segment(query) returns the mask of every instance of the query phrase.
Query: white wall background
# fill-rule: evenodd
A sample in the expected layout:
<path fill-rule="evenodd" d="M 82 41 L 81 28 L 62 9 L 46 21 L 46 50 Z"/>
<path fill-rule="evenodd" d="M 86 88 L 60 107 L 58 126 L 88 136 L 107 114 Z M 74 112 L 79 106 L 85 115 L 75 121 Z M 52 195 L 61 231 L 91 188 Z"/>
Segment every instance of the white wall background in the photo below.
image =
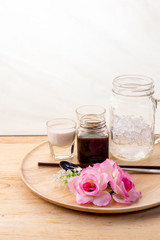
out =
<path fill-rule="evenodd" d="M 156 87 L 156 97 L 160 96 L 160 0 L 153 0 L 57 0 L 0 0 L 0 114 L 0 135 L 33 134 L 46 134 L 45 121 L 54 117 L 68 117 L 75 118 L 75 108 L 80 105 L 93 104 L 101 105 L 108 108 L 108 99 L 111 92 L 112 79 L 118 75 L 125 74 L 137 74 L 148 75 L 154 79 Z"/>

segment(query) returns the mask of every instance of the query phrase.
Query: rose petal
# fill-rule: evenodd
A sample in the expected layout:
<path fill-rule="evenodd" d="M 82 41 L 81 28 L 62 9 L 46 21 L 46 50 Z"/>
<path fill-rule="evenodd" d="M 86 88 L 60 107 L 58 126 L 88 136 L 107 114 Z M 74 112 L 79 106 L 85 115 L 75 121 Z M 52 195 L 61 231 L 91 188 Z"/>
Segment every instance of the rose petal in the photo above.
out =
<path fill-rule="evenodd" d="M 99 191 L 99 185 L 97 189 L 96 187 L 95 190 L 91 191 L 85 191 L 84 189 L 83 193 L 84 191 L 84 195 L 95 196 L 99 196 L 100 195 L 102 191 Z"/>
<path fill-rule="evenodd" d="M 123 196 L 119 194 L 114 194 L 116 193 L 112 194 L 113 199 L 117 202 L 120 203 L 131 204 L 130 200 L 129 202 L 128 199 Z"/>
<path fill-rule="evenodd" d="M 132 176 L 128 173 L 121 169 L 121 171 L 122 177 L 126 177 L 127 178 L 132 182 L 133 182 L 133 180 Z"/>
<path fill-rule="evenodd" d="M 141 196 L 141 192 L 138 192 L 133 189 L 129 192 L 129 197 L 127 198 L 128 200 L 134 202 L 132 201 L 137 201 Z"/>
<path fill-rule="evenodd" d="M 123 182 L 122 181 L 119 187 L 119 192 L 116 193 L 119 193 L 125 197 L 126 198 L 130 197 L 129 196 L 129 193 L 127 191 Z"/>
<path fill-rule="evenodd" d="M 120 168 L 116 168 L 114 171 L 113 175 L 113 179 L 114 179 L 116 184 L 119 185 L 121 184 L 123 176 L 122 175 L 121 169 Z"/>
<path fill-rule="evenodd" d="M 124 177 L 123 176 L 122 180 L 124 184 L 124 186 L 127 192 L 131 190 L 132 189 L 134 185 L 133 182 L 131 182 L 128 178 Z"/>
<path fill-rule="evenodd" d="M 77 192 L 75 188 L 75 182 L 78 180 L 79 176 L 75 176 L 75 177 L 70 178 L 67 185 L 68 185 L 69 190 L 74 194 L 78 193 Z"/>
<path fill-rule="evenodd" d="M 100 181 L 100 175 L 97 173 L 91 174 L 89 171 L 88 173 L 81 176 L 80 175 L 82 186 L 86 181 L 91 180 L 89 181 L 96 183 L 94 184 L 99 185 Z"/>
<path fill-rule="evenodd" d="M 94 169 L 100 173 L 102 173 L 101 164 L 99 163 L 95 163 L 93 166 Z"/>
<path fill-rule="evenodd" d="M 111 177 L 106 173 L 102 173 L 101 176 L 100 190 L 102 190 L 102 191 L 106 189 L 108 185 L 109 181 L 111 181 Z"/>
<path fill-rule="evenodd" d="M 110 175 L 112 175 L 113 169 L 113 167 L 114 161 L 109 159 L 106 159 L 105 161 L 101 163 L 100 168 L 101 166 L 102 171 L 108 173 Z"/>
<path fill-rule="evenodd" d="M 91 195 L 96 196 L 98 195 L 96 189 L 97 188 L 95 184 L 93 183 L 87 182 L 83 184 L 84 193 L 87 195 Z"/>
<path fill-rule="evenodd" d="M 86 171 L 83 171 L 83 172 L 80 176 L 77 187 L 78 188 L 74 187 L 76 188 L 78 193 L 81 195 L 87 195 L 98 196 L 99 194 L 100 181 L 101 177 L 100 179 L 100 175 L 97 171 L 93 170 L 90 166 Z M 90 183 L 93 187 L 94 185 L 94 189 L 91 189 L 94 191 L 87 191 L 84 187 L 86 183 Z M 83 194 L 82 192 L 83 190 Z"/>
<path fill-rule="evenodd" d="M 92 202 L 94 202 L 92 203 L 98 206 L 104 206 L 108 205 L 111 200 L 111 196 L 107 191 L 103 191 L 100 196 L 94 197 Z"/>
<path fill-rule="evenodd" d="M 78 194 L 76 194 L 76 200 L 78 204 L 85 204 L 91 202 L 92 202 L 93 198 L 94 197 L 86 196 L 82 196 Z"/>
<path fill-rule="evenodd" d="M 94 183 L 92 184 L 89 182 L 85 182 L 83 185 L 84 192 L 85 191 L 90 192 L 94 191 L 96 187 Z"/>
<path fill-rule="evenodd" d="M 84 191 L 81 185 L 82 184 L 80 175 L 78 179 L 77 180 L 77 181 L 74 182 L 74 188 L 75 188 L 77 193 L 83 196 L 85 195 Z"/>
<path fill-rule="evenodd" d="M 88 166 L 90 167 L 84 168 L 81 172 L 81 176 L 82 176 L 89 173 L 95 175 L 93 174 L 97 173 L 96 169 L 92 168 L 94 167 Z"/>

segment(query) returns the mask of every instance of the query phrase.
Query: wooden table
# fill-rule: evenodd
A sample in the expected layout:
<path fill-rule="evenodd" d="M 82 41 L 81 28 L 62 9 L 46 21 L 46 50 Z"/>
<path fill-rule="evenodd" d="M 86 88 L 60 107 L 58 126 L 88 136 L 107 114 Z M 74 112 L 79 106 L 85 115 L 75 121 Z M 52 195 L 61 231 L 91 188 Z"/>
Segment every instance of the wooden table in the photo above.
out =
<path fill-rule="evenodd" d="M 0 219 L 0 240 L 8 240 L 27 239 L 31 240 L 36 239 L 41 239 L 45 240 L 52 239 L 66 239 L 64 240 L 73 239 L 107 239 L 114 240 L 121 239 L 125 240 L 140 239 L 148 240 L 152 239 L 156 240 L 160 240 L 160 206 L 150 209 L 133 213 L 121 214 L 97 214 L 74 211 L 56 206 L 41 199 L 27 188 L 25 184 L 22 181 L 20 175 L 20 163 L 24 156 L 33 148 L 40 143 L 46 140 L 47 136 L 18 136 L 16 137 L 0 137 Z"/>

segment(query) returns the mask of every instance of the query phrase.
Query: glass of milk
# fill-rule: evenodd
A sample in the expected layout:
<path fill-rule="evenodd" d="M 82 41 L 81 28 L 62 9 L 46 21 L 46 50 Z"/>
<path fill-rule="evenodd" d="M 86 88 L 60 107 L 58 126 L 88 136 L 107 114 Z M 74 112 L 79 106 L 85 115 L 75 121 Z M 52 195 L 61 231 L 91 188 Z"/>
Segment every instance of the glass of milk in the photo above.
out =
<path fill-rule="evenodd" d="M 49 143 L 50 150 L 53 157 L 57 160 L 72 158 L 74 153 L 74 147 L 76 132 L 76 123 L 74 120 L 66 118 L 57 118 L 47 121 L 46 126 L 47 124 L 47 131 Z"/>

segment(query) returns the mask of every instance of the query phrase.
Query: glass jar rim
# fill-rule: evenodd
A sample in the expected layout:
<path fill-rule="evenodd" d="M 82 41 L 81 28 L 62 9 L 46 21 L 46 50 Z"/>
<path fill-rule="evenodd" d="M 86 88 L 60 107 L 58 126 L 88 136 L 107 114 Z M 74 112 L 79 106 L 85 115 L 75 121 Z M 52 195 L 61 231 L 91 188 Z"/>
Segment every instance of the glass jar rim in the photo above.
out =
<path fill-rule="evenodd" d="M 105 118 L 100 116 L 96 114 L 89 114 L 87 115 L 86 115 L 81 118 L 80 127 L 87 129 L 94 129 L 92 130 L 100 129 L 106 127 L 106 123 Z"/>
<path fill-rule="evenodd" d="M 103 107 L 99 105 L 84 105 L 77 107 L 75 111 L 77 112 L 75 113 L 82 115 L 86 115 L 86 113 L 84 113 L 84 109 L 87 108 L 91 108 L 92 115 L 93 114 L 95 114 L 102 115 L 106 113 L 106 109 Z M 93 108 L 95 108 L 99 110 L 99 113 L 94 113 L 92 112 Z"/>
<path fill-rule="evenodd" d="M 149 96 L 153 94 L 154 92 L 154 83 L 153 79 L 147 76 L 142 75 L 130 74 L 126 75 L 121 75 L 114 78 L 112 83 L 113 85 L 113 90 L 112 88 L 113 93 L 118 94 L 124 96 L 134 97 Z"/>
<path fill-rule="evenodd" d="M 67 121 L 71 123 L 72 126 L 70 126 L 66 127 L 68 126 L 63 127 L 65 128 L 61 127 L 62 131 L 64 129 L 71 129 L 76 128 L 77 124 L 76 123 L 73 119 L 65 118 L 53 118 L 51 119 L 46 122 L 46 126 L 49 128 L 51 128 L 57 124 L 55 123 L 64 124 L 61 122 L 67 122 Z"/>

